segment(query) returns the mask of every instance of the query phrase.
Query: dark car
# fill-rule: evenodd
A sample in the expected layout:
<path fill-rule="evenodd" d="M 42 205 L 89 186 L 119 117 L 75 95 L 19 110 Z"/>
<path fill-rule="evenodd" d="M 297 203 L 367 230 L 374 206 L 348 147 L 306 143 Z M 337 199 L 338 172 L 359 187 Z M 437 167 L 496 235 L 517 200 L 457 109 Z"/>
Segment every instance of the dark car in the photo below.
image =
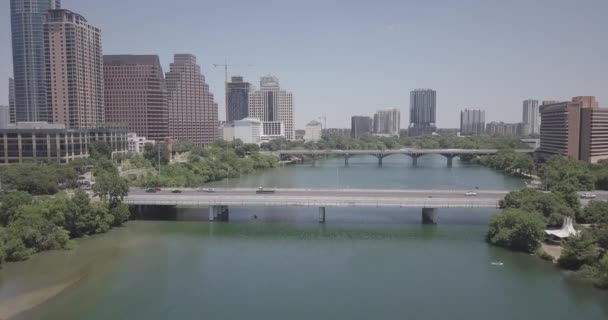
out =
<path fill-rule="evenodd" d="M 155 188 L 150 188 L 146 189 L 146 192 L 149 193 L 156 193 L 157 191 L 157 189 Z"/>
<path fill-rule="evenodd" d="M 177 189 L 170 191 L 173 193 L 182 193 L 182 191 Z"/>

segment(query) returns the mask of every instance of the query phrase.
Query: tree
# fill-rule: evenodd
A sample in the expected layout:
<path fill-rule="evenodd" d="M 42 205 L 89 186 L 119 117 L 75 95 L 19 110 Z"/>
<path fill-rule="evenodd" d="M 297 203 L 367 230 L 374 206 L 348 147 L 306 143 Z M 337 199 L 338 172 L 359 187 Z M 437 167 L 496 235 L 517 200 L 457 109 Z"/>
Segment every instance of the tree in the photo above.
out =
<path fill-rule="evenodd" d="M 108 201 L 110 208 L 113 208 L 120 204 L 126 195 L 128 195 L 129 188 L 127 180 L 121 177 L 117 174 L 108 172 L 103 172 L 96 178 L 96 182 L 92 189 L 96 195 L 103 199 Z"/>
<path fill-rule="evenodd" d="M 604 255 L 604 256 L 598 263 L 596 280 L 594 284 L 599 288 L 606 289 L 608 289 L 608 255 Z"/>
<path fill-rule="evenodd" d="M 116 207 L 110 209 L 110 213 L 114 218 L 112 226 L 117 226 L 115 227 L 121 226 L 129 219 L 130 215 L 129 208 L 128 206 L 124 204 L 119 204 L 121 205 L 115 206 Z"/>
<path fill-rule="evenodd" d="M 17 214 L 17 210 L 20 206 L 24 205 L 28 205 L 32 203 L 33 197 L 29 193 L 25 192 L 17 192 L 5 193 L 0 199 L 1 202 L 0 207 L 0 226 L 6 226 L 15 219 Z"/>
<path fill-rule="evenodd" d="M 577 221 L 581 223 L 604 224 L 608 224 L 608 202 L 604 201 L 591 201 L 580 213 L 577 217 Z"/>
<path fill-rule="evenodd" d="M 564 243 L 561 255 L 558 261 L 558 264 L 565 269 L 576 270 L 580 269 L 584 265 L 591 265 L 596 261 L 599 255 L 599 252 L 596 247 L 594 239 L 591 233 L 587 231 L 583 231 L 577 236 L 572 236 Z"/>
<path fill-rule="evenodd" d="M 195 145 L 193 141 L 189 139 L 187 139 L 181 138 L 174 142 L 172 146 L 172 151 L 174 154 L 177 153 L 182 153 L 191 151 L 194 147 Z"/>
<path fill-rule="evenodd" d="M 561 182 L 566 181 L 573 186 L 574 189 L 578 191 L 585 190 L 592 190 L 595 185 L 595 178 L 589 167 L 583 162 L 559 156 L 554 156 L 540 168 L 539 173 L 542 180 L 549 189 L 552 189 Z"/>
<path fill-rule="evenodd" d="M 103 159 L 110 160 L 112 156 L 112 148 L 107 142 L 99 140 L 93 142 L 88 145 L 89 156 L 90 158 L 98 160 L 99 159 Z"/>
<path fill-rule="evenodd" d="M 538 214 L 543 217 L 548 226 L 553 227 L 558 227 L 562 225 L 564 217 L 568 216 L 573 217 L 576 215 L 578 208 L 576 210 L 570 207 L 563 197 L 556 192 L 552 193 L 546 193 L 532 189 L 524 189 L 519 191 L 510 192 L 500 203 L 501 208 L 510 208 L 521 209 L 525 211 Z"/>
<path fill-rule="evenodd" d="M 144 151 L 143 155 L 145 159 L 149 161 L 156 168 L 158 168 L 159 158 L 159 148 L 160 150 L 160 165 L 166 165 L 169 163 L 170 157 L 168 148 L 163 144 L 157 143 L 155 144 L 145 144 Z"/>
<path fill-rule="evenodd" d="M 501 214 L 493 216 L 490 221 L 489 228 L 486 239 L 489 243 L 511 249 L 517 251 L 522 251 L 532 253 L 536 251 L 539 247 L 544 235 L 544 223 L 538 215 L 533 214 L 517 209 L 506 209 Z"/>

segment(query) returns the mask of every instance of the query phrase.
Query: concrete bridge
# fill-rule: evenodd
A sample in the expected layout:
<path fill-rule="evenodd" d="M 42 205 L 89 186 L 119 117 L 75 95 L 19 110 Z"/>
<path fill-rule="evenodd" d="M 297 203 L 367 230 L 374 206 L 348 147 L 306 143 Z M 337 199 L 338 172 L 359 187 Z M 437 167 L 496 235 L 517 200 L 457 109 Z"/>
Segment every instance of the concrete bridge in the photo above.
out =
<path fill-rule="evenodd" d="M 419 149 L 409 148 L 407 149 L 366 150 L 281 150 L 270 152 L 269 153 L 281 158 L 289 156 L 294 156 L 299 157 L 308 156 L 314 159 L 323 156 L 343 156 L 345 160 L 345 165 L 347 165 L 350 157 L 358 155 L 370 155 L 375 156 L 378 160 L 378 164 L 382 165 L 384 157 L 394 155 L 405 155 L 411 157 L 414 165 L 417 165 L 418 159 L 423 156 L 433 154 L 443 155 L 447 160 L 447 165 L 452 167 L 453 158 L 464 155 L 477 156 L 491 155 L 499 153 L 499 149 Z M 533 149 L 518 149 L 514 152 L 523 153 L 534 153 Z"/>
<path fill-rule="evenodd" d="M 465 195 L 466 190 L 386 190 L 364 189 L 272 189 L 274 193 L 257 194 L 255 189 L 236 188 L 232 189 L 216 189 L 212 192 L 201 190 L 180 188 L 180 193 L 174 193 L 174 189 L 168 189 L 153 193 L 149 193 L 142 189 L 132 189 L 123 202 L 135 206 L 168 206 L 209 207 L 209 221 L 218 220 L 227 221 L 229 217 L 229 206 L 282 206 L 315 207 L 319 209 L 319 222 L 325 222 L 326 208 L 333 207 L 365 207 L 388 208 L 422 208 L 422 217 L 423 223 L 435 223 L 435 213 L 438 208 L 498 208 L 500 201 L 509 191 L 501 191 L 477 190 L 474 196 Z"/>

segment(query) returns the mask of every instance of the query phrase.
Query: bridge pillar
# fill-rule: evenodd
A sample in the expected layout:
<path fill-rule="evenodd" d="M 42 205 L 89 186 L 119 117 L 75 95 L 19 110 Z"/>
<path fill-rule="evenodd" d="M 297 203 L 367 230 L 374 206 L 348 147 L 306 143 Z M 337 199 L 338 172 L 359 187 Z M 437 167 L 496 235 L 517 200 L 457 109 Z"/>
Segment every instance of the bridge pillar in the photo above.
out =
<path fill-rule="evenodd" d="M 413 166 L 417 166 L 418 164 L 418 158 L 421 156 L 417 155 L 413 155 L 411 156 L 412 158 L 412 162 Z"/>
<path fill-rule="evenodd" d="M 425 224 L 436 224 L 435 217 L 435 216 L 437 209 L 433 208 L 423 208 L 422 211 L 422 223 Z"/>
<path fill-rule="evenodd" d="M 349 165 L 349 161 L 350 155 L 346 154 L 344 155 L 345 161 L 345 166 L 348 166 Z"/>
<path fill-rule="evenodd" d="M 326 208 L 324 207 L 319 207 L 319 211 L 318 220 L 319 223 L 325 223 L 326 221 Z"/>
<path fill-rule="evenodd" d="M 457 157 L 456 156 L 455 154 L 442 154 L 443 156 L 447 158 L 447 165 L 450 169 L 452 167 L 453 163 L 453 158 Z"/>
<path fill-rule="evenodd" d="M 228 206 L 224 205 L 213 205 L 209 207 L 209 221 L 220 221 L 225 222 L 229 221 L 229 210 Z"/>

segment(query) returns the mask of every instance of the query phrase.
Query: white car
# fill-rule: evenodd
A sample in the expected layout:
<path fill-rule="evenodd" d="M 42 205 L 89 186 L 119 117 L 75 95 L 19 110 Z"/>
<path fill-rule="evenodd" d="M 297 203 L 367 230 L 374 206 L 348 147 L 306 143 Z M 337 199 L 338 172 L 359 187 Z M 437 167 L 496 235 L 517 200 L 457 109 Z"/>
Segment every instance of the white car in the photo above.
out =
<path fill-rule="evenodd" d="M 592 194 L 587 192 L 582 194 L 579 196 L 583 199 L 595 199 L 597 196 L 594 194 Z"/>
<path fill-rule="evenodd" d="M 197 191 L 202 192 L 212 193 L 216 191 L 215 190 L 214 188 L 201 188 Z"/>
<path fill-rule="evenodd" d="M 469 191 L 464 194 L 466 196 L 476 196 L 477 194 L 477 193 L 473 191 Z"/>

